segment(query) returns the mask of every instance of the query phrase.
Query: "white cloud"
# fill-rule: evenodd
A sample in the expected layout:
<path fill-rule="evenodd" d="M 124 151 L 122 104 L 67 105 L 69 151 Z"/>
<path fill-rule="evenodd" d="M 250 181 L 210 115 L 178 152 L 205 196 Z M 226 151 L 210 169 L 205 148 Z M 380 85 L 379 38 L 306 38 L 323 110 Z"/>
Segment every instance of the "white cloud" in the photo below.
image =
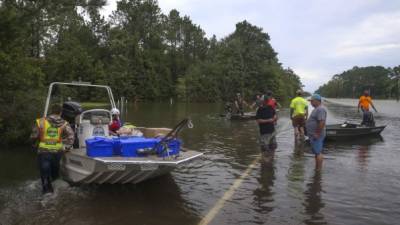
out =
<path fill-rule="evenodd" d="M 286 67 L 290 67 L 300 76 L 308 91 L 313 91 L 333 76 L 355 66 L 362 66 L 375 65 L 392 66 L 399 65 L 400 51 L 400 0 L 322 0 L 294 1 L 270 0 L 266 1 L 258 0 L 159 0 L 159 5 L 163 13 L 168 14 L 170 10 L 176 9 L 180 12 L 181 16 L 188 15 L 194 23 L 204 29 L 208 37 L 216 34 L 218 38 L 223 38 L 234 31 L 236 23 L 245 19 L 254 25 L 261 27 L 270 35 L 273 48 L 277 51 L 280 62 Z M 109 0 L 105 15 L 109 15 L 116 7 L 116 1 Z"/>
<path fill-rule="evenodd" d="M 376 54 L 400 48 L 400 11 L 390 13 L 383 13 L 372 15 L 354 27 L 352 27 L 337 40 L 337 45 L 335 51 L 334 57 L 338 57 L 361 56 L 367 54 Z"/>
<path fill-rule="evenodd" d="M 379 44 L 359 45 L 341 46 L 337 51 L 335 56 L 341 57 L 344 56 L 359 56 L 365 54 L 378 54 L 378 53 L 390 50 L 400 49 L 400 43 L 389 43 L 387 44 Z"/>
<path fill-rule="evenodd" d="M 310 68 L 293 67 L 292 69 L 294 70 L 297 75 L 299 75 L 302 81 L 305 86 L 305 90 L 309 92 L 313 92 L 322 84 L 326 82 L 330 79 L 329 72 L 325 70 L 321 69 L 314 68 L 310 69 Z"/>

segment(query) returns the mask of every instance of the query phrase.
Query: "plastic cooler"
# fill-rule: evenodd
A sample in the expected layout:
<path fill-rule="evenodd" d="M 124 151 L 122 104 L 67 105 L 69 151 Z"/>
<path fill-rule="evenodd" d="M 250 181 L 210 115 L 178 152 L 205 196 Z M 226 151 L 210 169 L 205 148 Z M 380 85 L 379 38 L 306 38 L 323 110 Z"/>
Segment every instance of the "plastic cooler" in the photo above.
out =
<path fill-rule="evenodd" d="M 114 137 L 112 138 L 113 142 L 113 154 L 116 156 L 120 156 L 121 154 L 121 138 L 119 137 Z"/>
<path fill-rule="evenodd" d="M 168 142 L 167 145 L 160 145 L 157 149 L 157 154 L 159 157 L 163 157 L 175 155 L 179 154 L 180 150 L 181 142 L 179 139 L 173 139 Z"/>
<path fill-rule="evenodd" d="M 140 149 L 152 149 L 156 144 L 159 140 L 154 138 L 133 137 L 129 137 L 131 138 L 122 138 L 119 140 L 121 149 L 120 152 L 121 156 L 128 157 L 136 157 L 145 156 L 138 153 L 139 148 Z"/>
<path fill-rule="evenodd" d="M 84 142 L 86 142 L 87 155 L 91 157 L 109 157 L 113 156 L 114 141 L 111 139 L 106 138 L 102 137 L 96 137 L 88 139 Z"/>

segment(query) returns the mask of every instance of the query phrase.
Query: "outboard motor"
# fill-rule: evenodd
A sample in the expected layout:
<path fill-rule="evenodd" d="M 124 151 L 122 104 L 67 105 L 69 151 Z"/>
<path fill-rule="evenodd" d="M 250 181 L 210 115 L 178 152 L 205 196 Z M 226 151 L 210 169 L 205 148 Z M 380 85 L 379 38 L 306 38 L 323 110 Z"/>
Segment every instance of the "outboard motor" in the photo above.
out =
<path fill-rule="evenodd" d="M 73 146 L 75 148 L 77 148 L 79 146 L 79 142 L 76 129 L 76 117 L 82 113 L 83 111 L 81 106 L 79 103 L 71 101 L 68 101 L 63 104 L 61 117 L 69 123 L 75 134 L 75 140 Z"/>
<path fill-rule="evenodd" d="M 75 125 L 75 120 L 76 116 L 80 115 L 83 111 L 81 106 L 79 103 L 71 101 L 66 101 L 68 102 L 64 102 L 62 109 L 62 113 L 61 117 L 65 120 L 69 122 L 72 128 L 72 125 Z"/>

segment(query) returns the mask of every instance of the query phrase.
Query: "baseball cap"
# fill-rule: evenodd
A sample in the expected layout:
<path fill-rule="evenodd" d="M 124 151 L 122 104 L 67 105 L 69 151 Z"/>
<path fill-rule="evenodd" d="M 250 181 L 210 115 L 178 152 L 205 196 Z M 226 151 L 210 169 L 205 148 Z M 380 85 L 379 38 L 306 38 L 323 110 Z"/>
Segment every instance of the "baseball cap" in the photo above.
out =
<path fill-rule="evenodd" d="M 322 97 L 318 94 L 313 94 L 310 99 L 310 100 L 314 100 L 321 101 L 322 99 Z"/>

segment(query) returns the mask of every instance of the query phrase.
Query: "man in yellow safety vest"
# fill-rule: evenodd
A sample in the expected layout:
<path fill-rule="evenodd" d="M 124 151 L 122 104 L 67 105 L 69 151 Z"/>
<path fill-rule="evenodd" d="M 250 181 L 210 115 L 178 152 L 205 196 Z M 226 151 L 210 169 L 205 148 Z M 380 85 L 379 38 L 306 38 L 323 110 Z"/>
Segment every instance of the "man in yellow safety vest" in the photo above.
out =
<path fill-rule="evenodd" d="M 36 120 L 32 130 L 31 138 L 35 143 L 35 147 L 37 148 L 38 156 L 38 161 L 42 185 L 42 192 L 44 193 L 53 192 L 53 188 L 51 182 L 58 178 L 59 174 L 60 162 L 63 152 L 67 151 L 72 148 L 74 141 L 74 133 L 68 122 L 61 118 L 62 106 L 56 104 L 51 107 L 51 114 L 45 118 L 41 118 Z"/>
<path fill-rule="evenodd" d="M 303 139 L 305 134 L 305 124 L 308 117 L 308 102 L 302 97 L 303 93 L 303 91 L 301 90 L 297 90 L 296 93 L 297 96 L 293 99 L 292 100 L 290 104 L 290 118 L 291 118 L 295 133 L 295 141 L 298 141 L 299 139 Z"/>

